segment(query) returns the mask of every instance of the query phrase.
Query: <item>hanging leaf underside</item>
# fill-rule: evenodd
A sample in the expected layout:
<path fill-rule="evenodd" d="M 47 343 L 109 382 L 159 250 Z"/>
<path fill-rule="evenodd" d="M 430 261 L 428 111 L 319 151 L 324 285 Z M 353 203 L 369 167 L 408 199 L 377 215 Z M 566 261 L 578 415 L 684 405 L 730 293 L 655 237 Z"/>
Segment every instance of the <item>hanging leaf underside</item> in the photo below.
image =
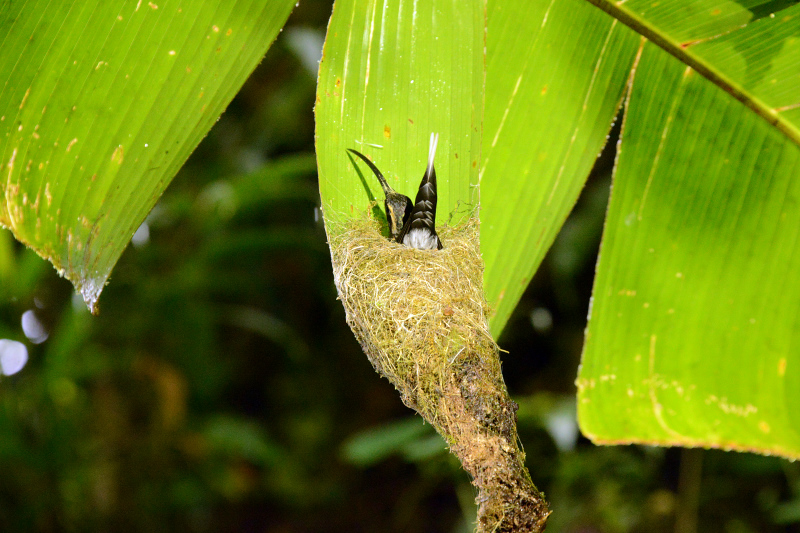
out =
<path fill-rule="evenodd" d="M 213 124 L 267 50 L 295 4 L 285 0 L 266 2 L 251 0 L 194 2 L 160 1 L 99 2 L 82 0 L 71 2 L 5 2 L 0 9 L 0 47 L 0 192 L 0 223 L 11 229 L 16 237 L 47 259 L 80 291 L 92 310 L 112 269 L 133 234 L 185 160 Z"/>
<path fill-rule="evenodd" d="M 671 1 L 646 10 L 640 1 L 623 4 L 672 47 L 671 55 L 689 54 L 714 74 L 707 78 L 650 43 L 643 46 L 629 94 L 612 193 L 595 284 L 592 310 L 579 379 L 579 417 L 582 430 L 596 442 L 700 446 L 753 451 L 795 458 L 800 457 L 800 427 L 796 407 L 800 398 L 800 350 L 796 332 L 800 330 L 800 238 L 800 151 L 796 136 L 800 103 L 800 5 L 769 14 L 775 3 L 745 7 L 735 3 L 697 2 L 691 7 Z"/>

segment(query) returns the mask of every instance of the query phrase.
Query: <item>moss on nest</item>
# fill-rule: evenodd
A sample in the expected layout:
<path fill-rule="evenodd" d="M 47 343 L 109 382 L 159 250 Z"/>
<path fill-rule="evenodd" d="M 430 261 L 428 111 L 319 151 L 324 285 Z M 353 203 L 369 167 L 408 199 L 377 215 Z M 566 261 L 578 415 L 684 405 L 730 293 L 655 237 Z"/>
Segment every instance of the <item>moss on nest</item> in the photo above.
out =
<path fill-rule="evenodd" d="M 480 255 L 478 221 L 473 217 L 457 227 L 442 226 L 438 232 L 444 246 L 442 250 L 415 250 L 388 240 L 380 234 L 378 224 L 368 216 L 339 223 L 326 221 L 336 286 L 346 311 L 347 321 L 376 370 L 394 384 L 405 404 L 417 411 L 443 436 L 479 490 L 478 531 L 542 531 L 549 511 L 544 497 L 534 486 L 524 465 L 524 454 L 519 445 L 516 430 L 516 404 L 509 398 L 502 378 L 498 348 L 488 328 L 486 303 L 482 288 L 483 263 Z"/>

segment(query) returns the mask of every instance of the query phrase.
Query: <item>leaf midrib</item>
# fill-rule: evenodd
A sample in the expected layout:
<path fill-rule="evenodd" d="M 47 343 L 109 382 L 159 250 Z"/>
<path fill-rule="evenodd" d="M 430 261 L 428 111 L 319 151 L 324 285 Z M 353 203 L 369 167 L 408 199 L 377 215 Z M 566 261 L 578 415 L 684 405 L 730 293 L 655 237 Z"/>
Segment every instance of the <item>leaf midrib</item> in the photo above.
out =
<path fill-rule="evenodd" d="M 795 144 L 800 146 L 800 130 L 760 99 L 744 89 L 730 78 L 713 67 L 707 62 L 693 54 L 677 44 L 655 26 L 622 5 L 606 0 L 587 0 L 587 1 L 621 22 L 640 35 L 665 51 L 729 94 L 789 138 Z"/>

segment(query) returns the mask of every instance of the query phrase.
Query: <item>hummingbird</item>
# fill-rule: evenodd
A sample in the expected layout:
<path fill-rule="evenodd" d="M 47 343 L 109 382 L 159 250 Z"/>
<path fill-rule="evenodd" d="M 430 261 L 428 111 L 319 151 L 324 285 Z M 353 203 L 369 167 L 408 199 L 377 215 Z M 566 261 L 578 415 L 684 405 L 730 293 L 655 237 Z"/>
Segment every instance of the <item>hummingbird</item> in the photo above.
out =
<path fill-rule="evenodd" d="M 425 250 L 442 249 L 442 244 L 435 230 L 435 220 L 437 201 L 437 187 L 434 160 L 439 135 L 432 133 L 430 139 L 428 162 L 427 167 L 420 184 L 411 213 L 408 217 L 396 239 L 398 242 L 415 249 Z"/>
<path fill-rule="evenodd" d="M 391 188 L 378 168 L 364 154 L 352 149 L 346 149 L 350 152 L 361 158 L 375 174 L 383 189 L 385 196 L 385 210 L 391 238 L 397 240 L 399 235 L 412 211 L 412 203 L 410 198 L 402 194 L 396 192 Z"/>

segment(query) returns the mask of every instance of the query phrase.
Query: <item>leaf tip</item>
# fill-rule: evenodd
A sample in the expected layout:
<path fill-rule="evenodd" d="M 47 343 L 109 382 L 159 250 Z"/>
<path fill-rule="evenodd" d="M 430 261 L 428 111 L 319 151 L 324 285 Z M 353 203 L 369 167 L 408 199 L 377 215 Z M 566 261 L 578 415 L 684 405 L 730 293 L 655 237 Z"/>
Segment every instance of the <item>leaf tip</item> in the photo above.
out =
<path fill-rule="evenodd" d="M 99 311 L 98 303 L 99 297 L 105 285 L 105 280 L 101 281 L 93 280 L 85 280 L 80 285 L 79 290 L 84 301 L 92 315 L 97 315 Z"/>

